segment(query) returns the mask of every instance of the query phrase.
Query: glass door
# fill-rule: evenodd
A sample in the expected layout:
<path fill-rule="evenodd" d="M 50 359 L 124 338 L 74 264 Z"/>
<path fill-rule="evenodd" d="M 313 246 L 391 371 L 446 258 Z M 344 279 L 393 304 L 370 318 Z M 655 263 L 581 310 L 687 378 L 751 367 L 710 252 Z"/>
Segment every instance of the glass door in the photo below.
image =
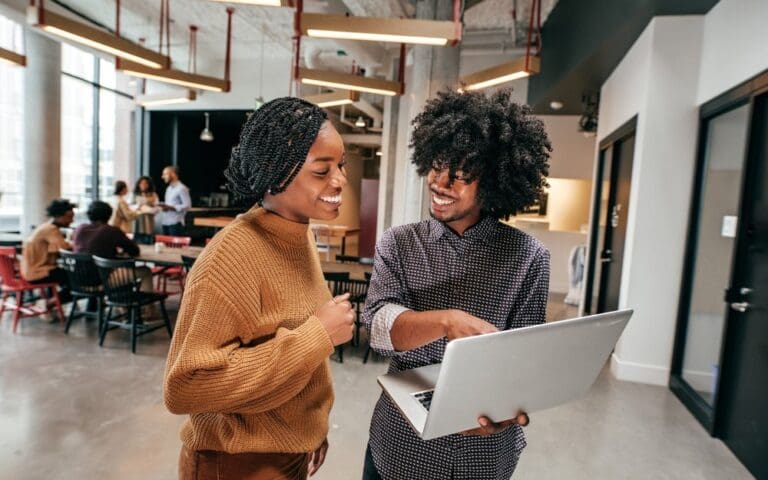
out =
<path fill-rule="evenodd" d="M 703 158 L 700 162 L 691 217 L 684 285 L 681 297 L 675 355 L 672 374 L 671 386 L 697 417 L 711 430 L 719 380 L 724 329 L 729 309 L 724 295 L 731 282 L 738 228 L 750 108 L 746 103 L 704 120 L 702 143 Z"/>

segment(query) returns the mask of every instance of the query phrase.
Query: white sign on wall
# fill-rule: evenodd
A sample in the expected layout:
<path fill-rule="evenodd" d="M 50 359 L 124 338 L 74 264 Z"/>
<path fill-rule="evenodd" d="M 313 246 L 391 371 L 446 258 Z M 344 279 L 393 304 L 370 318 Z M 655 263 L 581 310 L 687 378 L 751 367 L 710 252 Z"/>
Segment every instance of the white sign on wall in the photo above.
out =
<path fill-rule="evenodd" d="M 736 236 L 738 217 L 736 216 L 727 215 L 723 217 L 721 232 L 721 236 L 728 238 L 735 238 Z"/>

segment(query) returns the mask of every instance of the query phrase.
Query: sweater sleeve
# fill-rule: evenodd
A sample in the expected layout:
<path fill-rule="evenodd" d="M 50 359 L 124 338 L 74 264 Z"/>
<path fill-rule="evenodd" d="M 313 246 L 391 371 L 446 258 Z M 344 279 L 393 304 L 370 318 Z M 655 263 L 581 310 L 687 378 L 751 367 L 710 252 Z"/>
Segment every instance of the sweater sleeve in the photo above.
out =
<path fill-rule="evenodd" d="M 211 412 L 253 414 L 271 410 L 292 399 L 304 389 L 314 373 L 333 351 L 333 345 L 326 331 L 315 316 L 311 316 L 296 329 L 278 328 L 273 335 L 244 344 L 240 336 L 255 319 L 246 319 L 244 312 L 257 313 L 261 309 L 257 294 L 238 300 L 237 305 L 223 293 L 205 281 L 191 286 L 185 293 L 184 300 L 169 354 L 164 383 L 164 400 L 168 409 L 175 414 Z"/>

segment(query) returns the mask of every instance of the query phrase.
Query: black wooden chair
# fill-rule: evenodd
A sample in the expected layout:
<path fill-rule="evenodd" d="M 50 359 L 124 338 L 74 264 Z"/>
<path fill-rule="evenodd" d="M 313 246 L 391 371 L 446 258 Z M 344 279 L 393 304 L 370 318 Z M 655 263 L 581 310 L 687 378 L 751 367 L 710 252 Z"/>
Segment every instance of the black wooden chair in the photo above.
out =
<path fill-rule="evenodd" d="M 91 255 L 84 253 L 75 253 L 65 250 L 59 250 L 59 266 L 66 271 L 72 297 L 72 306 L 63 332 L 67 334 L 74 319 L 79 318 L 96 318 L 99 333 L 103 326 L 103 314 L 104 306 L 103 302 L 104 290 L 98 270 Z M 82 312 L 78 312 L 78 300 L 87 299 L 88 303 L 86 307 Z M 96 312 L 88 309 L 94 302 L 96 306 Z"/>
<path fill-rule="evenodd" d="M 181 255 L 181 258 L 183 263 L 183 267 L 185 271 L 186 274 L 188 274 L 195 263 L 196 257 L 192 257 L 183 255 Z"/>
<path fill-rule="evenodd" d="M 345 293 L 350 293 L 350 297 L 349 301 L 355 306 L 355 328 L 352 341 L 352 346 L 357 346 L 359 343 L 359 332 L 361 325 L 360 319 L 361 309 L 366 300 L 368 287 L 368 280 L 348 279 L 335 283 L 338 293 L 334 295 L 339 295 Z"/>
<path fill-rule="evenodd" d="M 94 256 L 94 261 L 98 269 L 104 288 L 108 310 L 106 319 L 100 332 L 99 345 L 103 345 L 107 331 L 118 328 L 131 330 L 131 349 L 134 354 L 136 350 L 136 343 L 138 338 L 155 330 L 165 327 L 170 337 L 173 332 L 164 302 L 169 295 L 155 291 L 149 292 L 140 291 L 140 279 L 136 273 L 135 260 L 131 259 L 119 260 L 108 259 Z M 142 318 L 142 307 L 159 302 L 163 318 L 161 322 L 144 322 Z M 121 307 L 126 309 L 126 313 L 113 317 L 112 314 L 115 307 Z"/>

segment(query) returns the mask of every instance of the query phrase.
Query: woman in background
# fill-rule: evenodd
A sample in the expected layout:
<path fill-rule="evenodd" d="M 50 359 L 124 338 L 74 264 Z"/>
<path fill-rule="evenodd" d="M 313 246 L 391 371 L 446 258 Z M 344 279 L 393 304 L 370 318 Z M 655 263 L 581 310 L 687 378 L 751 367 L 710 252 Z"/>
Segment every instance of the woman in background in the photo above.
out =
<path fill-rule="evenodd" d="M 115 203 L 113 212 L 108 224 L 115 227 L 117 227 L 125 233 L 131 233 L 133 229 L 133 221 L 137 218 L 138 213 L 130 208 L 125 198 L 128 193 L 128 188 L 126 182 L 119 180 L 115 182 L 114 194 L 115 196 Z"/>
<path fill-rule="evenodd" d="M 134 232 L 136 241 L 140 243 L 152 244 L 155 226 L 155 214 L 157 213 L 159 200 L 153 181 L 149 176 L 142 176 L 137 181 L 135 186 L 133 202 L 137 207 L 138 216 L 135 223 Z"/>

